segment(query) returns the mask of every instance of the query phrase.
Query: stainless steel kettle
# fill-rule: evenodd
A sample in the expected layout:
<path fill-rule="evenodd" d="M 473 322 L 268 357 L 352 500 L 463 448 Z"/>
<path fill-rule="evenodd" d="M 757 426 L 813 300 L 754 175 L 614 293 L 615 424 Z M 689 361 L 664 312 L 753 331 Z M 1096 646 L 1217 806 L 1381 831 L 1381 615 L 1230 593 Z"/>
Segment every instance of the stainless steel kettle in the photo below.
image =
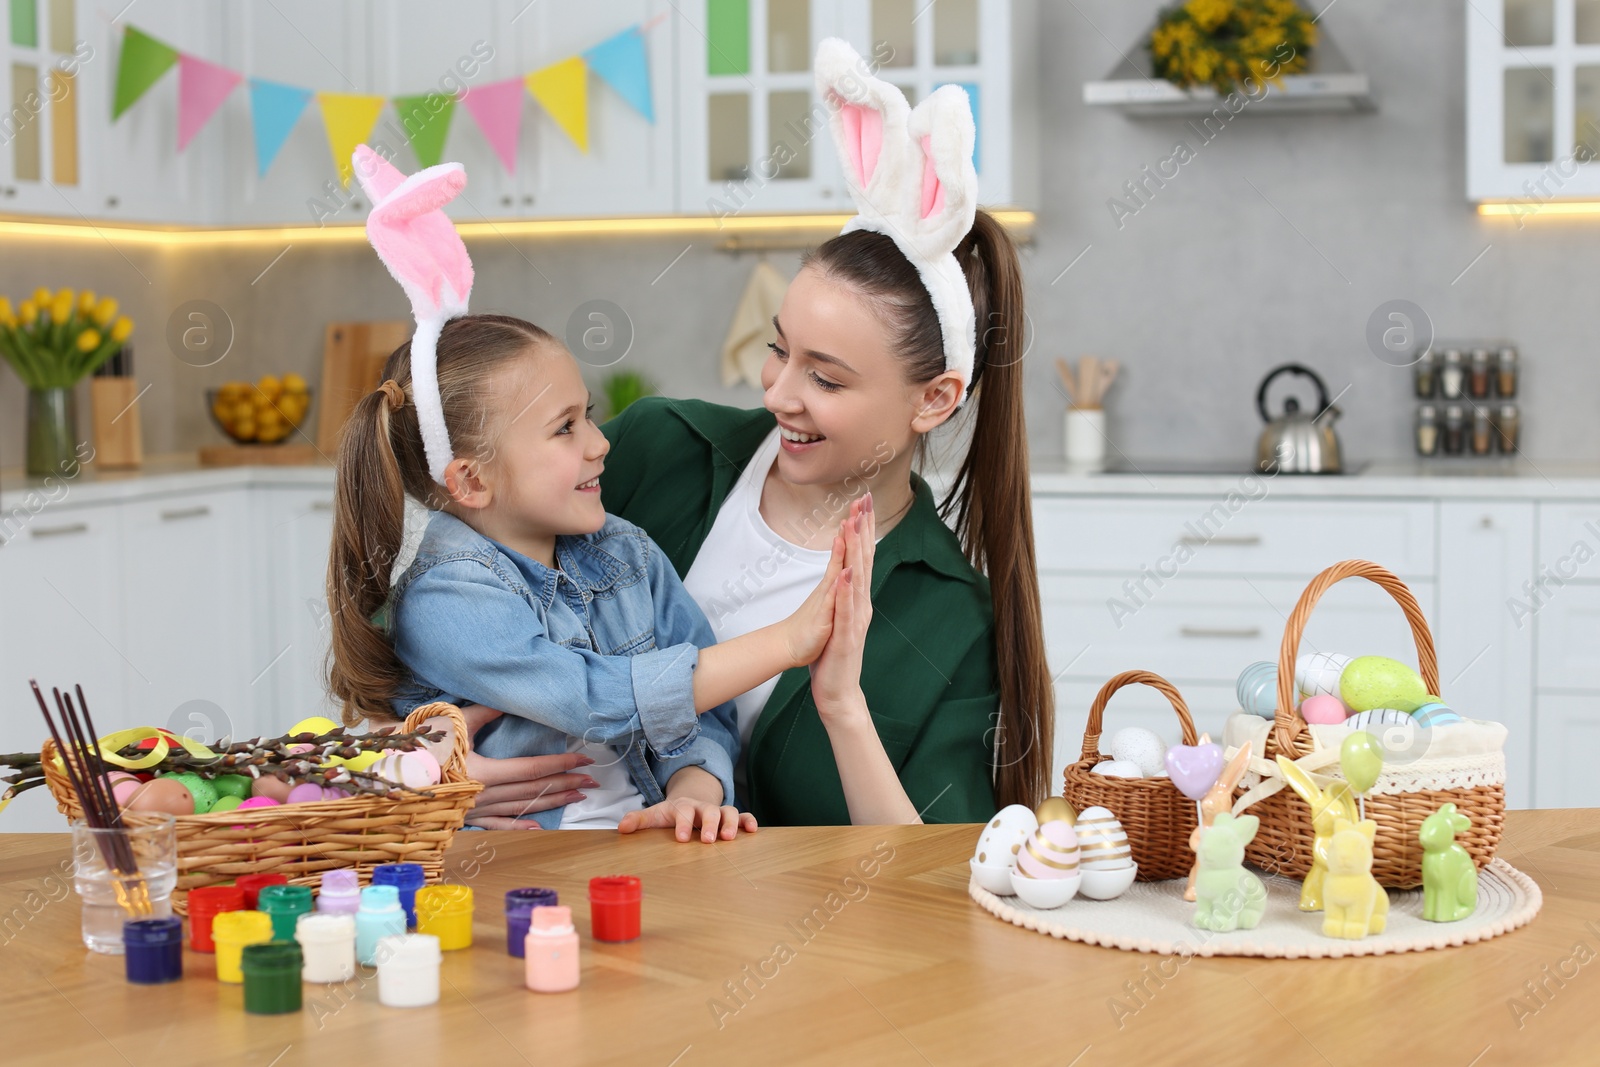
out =
<path fill-rule="evenodd" d="M 1278 367 L 1267 374 L 1258 388 L 1257 407 L 1265 425 L 1258 439 L 1257 469 L 1264 472 L 1281 473 L 1339 473 L 1342 468 L 1340 444 L 1331 424 L 1342 414 L 1329 400 L 1325 384 L 1315 372 L 1301 364 L 1289 363 Z M 1266 404 L 1269 384 L 1281 374 L 1294 374 L 1308 377 L 1315 385 L 1317 392 L 1317 410 L 1314 415 L 1301 412 L 1298 400 L 1291 396 L 1285 400 L 1283 413 L 1275 418 L 1269 414 Z"/>

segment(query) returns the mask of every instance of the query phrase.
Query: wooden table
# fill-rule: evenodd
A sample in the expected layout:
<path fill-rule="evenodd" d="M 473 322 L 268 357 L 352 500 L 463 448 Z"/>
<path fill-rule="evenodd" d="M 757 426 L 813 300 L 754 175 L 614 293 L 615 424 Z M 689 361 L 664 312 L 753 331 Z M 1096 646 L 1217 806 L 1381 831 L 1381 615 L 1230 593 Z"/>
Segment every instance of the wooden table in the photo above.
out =
<path fill-rule="evenodd" d="M 731 843 L 678 845 L 663 831 L 624 837 L 598 831 L 463 833 L 449 852 L 452 878 L 475 887 L 478 907 L 474 949 L 445 955 L 443 1000 L 435 1007 L 400 1012 L 378 1005 L 375 981 L 358 978 L 347 987 L 307 986 L 301 1014 L 266 1018 L 243 1013 L 240 987 L 216 984 L 211 957 L 189 954 L 182 984 L 130 987 L 120 958 L 87 953 L 79 941 L 79 909 L 60 871 L 69 854 L 67 835 L 0 835 L 0 1064 L 331 1064 L 383 1051 L 393 1064 L 614 1064 L 641 1067 L 706 1064 L 1221 1064 L 1594 1064 L 1600 1055 L 1600 811 L 1511 812 L 1501 855 L 1539 881 L 1545 908 L 1530 926 L 1481 945 L 1435 952 L 1329 961 L 1166 958 L 1062 942 L 1003 923 L 980 910 L 964 892 L 977 826 L 766 829 Z M 583 984 L 574 993 L 538 996 L 521 987 L 521 962 L 505 956 L 502 891 L 522 885 L 552 886 L 574 909 L 583 938 Z M 598 945 L 588 939 L 586 879 L 608 873 L 637 873 L 645 885 L 644 936 L 630 945 Z"/>

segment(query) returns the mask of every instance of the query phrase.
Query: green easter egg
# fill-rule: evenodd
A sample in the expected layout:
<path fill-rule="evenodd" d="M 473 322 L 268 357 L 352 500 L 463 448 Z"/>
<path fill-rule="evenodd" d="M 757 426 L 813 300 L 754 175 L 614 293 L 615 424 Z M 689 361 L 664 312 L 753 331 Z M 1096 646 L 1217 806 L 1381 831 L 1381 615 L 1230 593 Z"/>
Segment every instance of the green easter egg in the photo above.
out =
<path fill-rule="evenodd" d="M 1417 672 L 1400 662 L 1383 656 L 1362 656 L 1351 660 L 1340 675 L 1340 697 L 1353 713 L 1386 707 L 1409 713 L 1430 700 L 1425 684 Z"/>
<path fill-rule="evenodd" d="M 230 811 L 238 808 L 244 798 L 230 794 L 220 796 L 208 811 L 212 813 Z"/>
<path fill-rule="evenodd" d="M 1380 774 L 1383 766 L 1382 751 L 1376 737 L 1366 731 L 1354 731 L 1345 738 L 1341 746 L 1340 767 L 1352 790 L 1358 794 L 1364 794 L 1373 786 Z"/>
<path fill-rule="evenodd" d="M 249 797 L 251 793 L 251 780 L 248 776 L 240 775 L 223 775 L 211 780 L 219 795 L 236 797 L 242 800 Z"/>
<path fill-rule="evenodd" d="M 168 776 L 183 784 L 193 796 L 196 813 L 203 813 L 210 810 L 219 797 L 218 790 L 213 783 L 192 772 L 185 772 Z"/>

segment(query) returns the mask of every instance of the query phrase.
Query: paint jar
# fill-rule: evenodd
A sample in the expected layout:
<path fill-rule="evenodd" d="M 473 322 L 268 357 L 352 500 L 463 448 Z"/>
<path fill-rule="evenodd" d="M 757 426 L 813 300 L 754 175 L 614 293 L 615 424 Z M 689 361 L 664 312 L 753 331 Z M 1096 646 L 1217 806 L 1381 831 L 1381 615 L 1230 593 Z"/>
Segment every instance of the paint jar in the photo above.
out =
<path fill-rule="evenodd" d="M 360 892 L 361 888 L 357 871 L 346 868 L 324 872 L 321 877 L 320 890 L 315 906 L 318 912 L 353 915 L 359 910 Z"/>
<path fill-rule="evenodd" d="M 212 927 L 215 916 L 224 912 L 246 910 L 243 890 L 236 885 L 203 886 L 190 891 L 187 900 L 191 950 L 204 953 L 215 952 L 212 937 Z"/>
<path fill-rule="evenodd" d="M 369 885 L 362 890 L 360 909 L 355 917 L 356 931 L 356 956 L 360 964 L 371 967 L 374 963 L 378 944 L 382 938 L 405 933 L 406 927 L 405 914 L 399 903 L 398 889 L 391 885 Z"/>
<path fill-rule="evenodd" d="M 125 966 L 127 982 L 138 984 L 158 984 L 180 980 L 182 976 L 183 920 L 175 915 L 162 918 L 125 921 L 122 937 L 125 950 Z"/>
<path fill-rule="evenodd" d="M 296 942 L 275 940 L 245 946 L 242 955 L 242 968 L 244 983 L 244 1009 L 251 1014 L 280 1014 L 298 1012 L 302 1005 L 302 979 L 303 959 L 300 946 Z"/>
<path fill-rule="evenodd" d="M 258 894 L 262 888 L 272 885 L 285 885 L 289 882 L 284 874 L 252 874 L 236 878 L 234 884 L 244 892 L 245 908 L 252 911 L 258 907 Z"/>
<path fill-rule="evenodd" d="M 579 939 L 572 922 L 570 908 L 563 906 L 541 906 L 533 910 L 525 943 L 525 983 L 531 991 L 551 993 L 568 991 L 578 986 L 580 974 Z"/>
<path fill-rule="evenodd" d="M 416 907 L 418 931 L 438 937 L 442 951 L 450 951 L 471 947 L 474 904 L 473 892 L 470 887 L 458 884 L 441 884 L 419 888 L 416 893 Z"/>
<path fill-rule="evenodd" d="M 389 863 L 377 865 L 373 870 L 370 885 L 393 885 L 399 892 L 399 902 L 405 914 L 407 928 L 414 928 L 416 924 L 415 901 L 415 892 L 425 884 L 425 871 L 420 863 Z"/>
<path fill-rule="evenodd" d="M 506 893 L 505 904 L 507 936 L 506 940 L 508 955 L 521 959 L 524 955 L 524 944 L 528 929 L 530 912 L 536 907 L 558 905 L 558 892 L 554 889 L 531 887 L 510 890 Z"/>
<path fill-rule="evenodd" d="M 311 913 L 299 916 L 296 927 L 295 940 L 300 945 L 303 957 L 302 979 L 307 982 L 325 984 L 347 981 L 355 976 L 356 919 L 352 915 L 340 913 Z"/>
<path fill-rule="evenodd" d="M 273 918 L 273 940 L 286 941 L 293 940 L 297 920 L 299 916 L 313 911 L 313 896 L 309 886 L 298 885 L 264 886 L 259 893 L 257 909 Z"/>
<path fill-rule="evenodd" d="M 427 1006 L 438 1002 L 440 994 L 441 951 L 438 938 L 430 934 L 401 934 L 382 938 L 376 951 L 380 1002 L 385 1006 L 401 1008 Z"/>
<path fill-rule="evenodd" d="M 610 876 L 590 879 L 588 897 L 591 907 L 592 936 L 596 941 L 611 942 L 626 942 L 640 937 L 642 889 L 640 879 L 633 876 Z"/>
<path fill-rule="evenodd" d="M 242 949 L 249 945 L 270 941 L 272 937 L 272 919 L 262 912 L 250 910 L 217 914 L 212 922 L 212 937 L 215 945 L 216 973 L 219 982 L 238 984 L 243 981 L 241 966 Z"/>

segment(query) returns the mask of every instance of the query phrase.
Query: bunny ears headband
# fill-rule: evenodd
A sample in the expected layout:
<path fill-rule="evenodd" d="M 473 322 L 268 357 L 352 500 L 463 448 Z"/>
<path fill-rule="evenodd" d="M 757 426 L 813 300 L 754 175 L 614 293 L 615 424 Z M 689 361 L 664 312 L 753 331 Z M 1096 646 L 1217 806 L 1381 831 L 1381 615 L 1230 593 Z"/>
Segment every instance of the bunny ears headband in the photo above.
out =
<path fill-rule="evenodd" d="M 968 97 L 958 85 L 943 85 L 912 110 L 900 89 L 873 76 L 860 55 L 846 41 L 829 37 L 819 45 L 814 64 L 818 95 L 829 108 L 831 129 L 858 214 L 840 231 L 868 230 L 888 235 L 916 269 L 931 298 L 940 323 L 947 369 L 957 373 L 962 383 L 958 403 L 964 400 L 973 379 L 976 340 L 975 312 L 964 273 L 953 252 L 974 224 L 978 183 L 974 163 L 975 126 Z"/>
<path fill-rule="evenodd" d="M 474 274 L 464 244 L 443 209 L 465 186 L 467 177 L 460 163 L 443 163 L 406 176 L 368 146 L 362 145 L 353 152 L 354 171 L 373 205 L 365 227 L 370 244 L 409 297 L 416 325 L 409 352 L 413 396 L 428 466 L 433 479 L 443 485 L 445 469 L 453 455 L 443 415 L 437 377 L 437 343 L 445 322 L 466 313 Z"/>

